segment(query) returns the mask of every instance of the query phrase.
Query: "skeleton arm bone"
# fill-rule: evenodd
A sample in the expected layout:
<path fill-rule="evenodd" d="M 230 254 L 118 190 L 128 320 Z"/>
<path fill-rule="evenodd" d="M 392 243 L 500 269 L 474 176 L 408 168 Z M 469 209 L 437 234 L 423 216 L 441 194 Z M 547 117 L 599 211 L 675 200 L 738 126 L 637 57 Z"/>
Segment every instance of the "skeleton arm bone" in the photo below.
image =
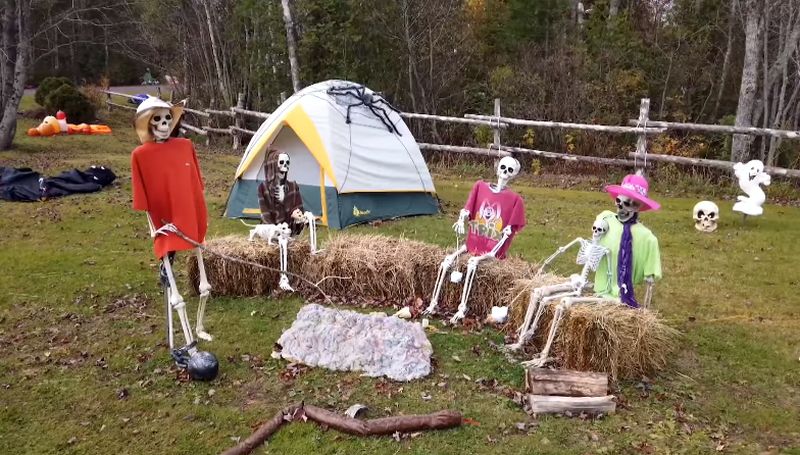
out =
<path fill-rule="evenodd" d="M 503 230 L 503 235 L 499 242 L 494 246 L 490 252 L 480 257 L 482 259 L 489 257 L 495 257 L 499 251 L 512 235 L 513 231 L 510 226 L 506 226 Z"/>
<path fill-rule="evenodd" d="M 645 278 L 646 287 L 646 291 L 645 298 L 643 304 L 643 308 L 649 308 L 651 303 L 655 285 L 655 277 L 651 275 Z"/>
<path fill-rule="evenodd" d="M 580 237 L 576 238 L 566 245 L 558 247 L 556 251 L 544 261 L 537 272 L 537 274 L 541 274 L 548 265 L 549 265 L 559 256 L 576 244 L 580 244 L 584 239 Z"/>

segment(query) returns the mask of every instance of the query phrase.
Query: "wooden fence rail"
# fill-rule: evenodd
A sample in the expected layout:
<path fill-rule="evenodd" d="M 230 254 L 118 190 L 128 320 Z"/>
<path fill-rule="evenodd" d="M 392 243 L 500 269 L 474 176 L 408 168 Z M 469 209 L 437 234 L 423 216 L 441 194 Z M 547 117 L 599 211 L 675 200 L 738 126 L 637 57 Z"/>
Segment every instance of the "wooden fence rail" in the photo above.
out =
<path fill-rule="evenodd" d="M 501 116 L 499 100 L 495 100 L 494 115 L 466 114 L 462 117 L 452 117 L 432 114 L 400 112 L 402 118 L 491 127 L 494 132 L 494 143 L 486 147 L 461 146 L 441 144 L 418 143 L 421 150 L 500 157 L 519 154 L 566 161 L 578 161 L 604 165 L 636 168 L 637 172 L 644 172 L 647 161 L 667 162 L 682 165 L 706 167 L 729 170 L 735 164 L 727 161 L 652 154 L 647 153 L 647 137 L 671 131 L 695 131 L 709 133 L 734 134 L 775 137 L 787 139 L 800 139 L 800 132 L 765 128 L 671 122 L 649 120 L 649 99 L 641 99 L 639 119 L 629 120 L 629 126 L 605 125 L 520 119 Z M 637 138 L 636 151 L 627 155 L 634 160 L 579 155 L 500 145 L 500 131 L 513 126 L 583 130 L 614 134 L 634 134 Z M 206 125 L 196 126 L 182 121 L 181 125 L 185 130 L 205 136 L 208 144 L 211 135 L 230 135 L 233 139 L 233 149 L 238 150 L 244 145 L 242 135 L 253 136 L 257 132 L 244 128 L 243 116 L 267 120 L 269 113 L 244 109 L 244 95 L 240 94 L 236 105 L 227 110 L 208 108 L 201 110 L 187 108 L 183 110 L 205 119 Z M 765 171 L 772 175 L 800 179 L 800 169 L 790 169 L 774 167 L 766 167 Z M 130 98 L 134 96 L 117 92 L 105 91 L 109 110 L 115 107 L 133 110 L 137 108 L 113 102 L 112 96 Z M 210 124 L 215 116 L 226 117 L 234 122 L 226 127 L 215 127 Z"/>

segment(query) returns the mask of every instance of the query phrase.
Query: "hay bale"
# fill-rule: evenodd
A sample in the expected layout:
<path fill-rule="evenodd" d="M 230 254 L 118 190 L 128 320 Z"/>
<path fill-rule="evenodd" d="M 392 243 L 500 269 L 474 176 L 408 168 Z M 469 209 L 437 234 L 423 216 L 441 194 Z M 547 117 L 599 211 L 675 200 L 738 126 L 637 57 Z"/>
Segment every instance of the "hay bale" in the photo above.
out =
<path fill-rule="evenodd" d="M 636 378 L 662 370 L 668 363 L 670 353 L 674 350 L 678 332 L 662 323 L 654 310 L 634 309 L 617 303 L 598 303 L 596 304 L 574 305 L 564 316 L 550 352 L 564 368 L 586 371 L 596 371 L 607 372 L 613 379 Z M 503 328 L 509 333 L 515 333 L 523 320 L 532 289 L 543 285 L 552 284 L 558 277 L 546 275 L 535 280 L 517 280 L 509 298 L 514 301 L 508 324 Z M 555 305 L 550 305 L 542 316 L 535 336 L 529 343 L 531 355 L 541 350 L 544 346 L 553 316 Z"/>
<path fill-rule="evenodd" d="M 324 277 L 352 277 L 348 280 L 336 279 L 327 280 L 320 285 L 327 294 L 350 299 L 364 297 L 399 303 L 410 297 L 430 298 L 442 260 L 450 252 L 438 246 L 401 238 L 376 235 L 361 235 L 342 233 L 325 245 L 325 252 L 307 263 L 306 274 L 320 280 Z M 483 317 L 488 314 L 493 305 L 506 305 L 503 299 L 508 288 L 515 279 L 532 276 L 535 267 L 519 259 L 510 258 L 502 261 L 485 261 L 478 269 L 469 301 L 469 314 Z M 439 313 L 453 313 L 460 302 L 462 283 L 454 284 L 450 282 L 448 273 L 439 301 Z M 464 273 L 469 255 L 463 255 L 456 266 Z"/>
<path fill-rule="evenodd" d="M 251 296 L 268 295 L 278 288 L 279 273 L 228 260 L 214 254 L 206 253 L 203 257 L 208 280 L 212 287 L 212 295 Z M 279 250 L 277 244 L 269 245 L 262 241 L 249 242 L 245 236 L 228 236 L 209 240 L 205 246 L 211 250 L 276 269 L 280 268 Z M 309 243 L 302 238 L 289 243 L 288 260 L 288 272 L 301 273 L 310 256 L 309 251 Z M 199 280 L 196 257 L 192 254 L 187 256 L 187 273 L 191 289 L 196 293 Z M 290 276 L 290 282 L 296 290 L 303 284 L 299 279 Z"/>
<path fill-rule="evenodd" d="M 406 299 L 416 297 L 428 299 L 432 292 L 441 262 L 449 251 L 435 245 L 397 237 L 340 233 L 324 245 L 324 251 L 311 257 L 306 240 L 298 240 L 289 245 L 289 271 L 298 274 L 315 283 L 328 295 L 348 301 L 375 299 L 401 305 Z M 519 259 L 511 258 L 501 261 L 485 261 L 478 269 L 469 302 L 469 315 L 485 317 L 493 306 L 507 305 L 505 298 L 509 288 L 516 278 L 532 277 L 535 267 Z M 277 273 L 239 263 L 227 261 L 213 254 L 205 254 L 204 258 L 208 277 L 214 295 L 247 296 L 268 295 L 275 289 L 278 279 Z M 279 267 L 278 249 L 263 242 L 249 242 L 242 236 L 229 236 L 207 241 L 207 249 L 275 268 Z M 460 300 L 462 283 L 452 284 L 447 276 L 440 298 L 439 312 L 445 314 L 454 313 Z M 298 292 L 307 297 L 318 297 L 317 291 L 290 276 L 292 284 Z M 198 281 L 196 261 L 193 255 L 188 258 L 189 279 L 195 289 Z M 464 273 L 469 255 L 463 255 L 456 266 Z"/>

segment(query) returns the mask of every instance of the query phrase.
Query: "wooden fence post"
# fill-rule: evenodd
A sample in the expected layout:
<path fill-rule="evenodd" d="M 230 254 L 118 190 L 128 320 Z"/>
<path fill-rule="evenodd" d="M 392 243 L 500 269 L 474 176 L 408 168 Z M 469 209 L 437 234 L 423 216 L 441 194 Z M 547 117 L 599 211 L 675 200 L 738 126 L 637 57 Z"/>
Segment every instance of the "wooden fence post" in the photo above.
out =
<path fill-rule="evenodd" d="M 208 115 L 206 118 L 206 128 L 204 128 L 206 132 L 205 141 L 206 148 L 210 146 L 210 144 L 211 133 L 210 129 L 212 126 L 212 115 Z M 198 121 L 200 121 L 199 118 Z"/>
<path fill-rule="evenodd" d="M 496 119 L 497 124 L 492 126 L 493 132 L 493 148 L 500 149 L 500 117 L 501 113 L 500 106 L 500 99 L 495 97 L 494 102 L 494 115 Z"/>
<path fill-rule="evenodd" d="M 231 131 L 233 138 L 233 150 L 236 151 L 241 147 L 242 137 L 242 133 L 238 130 L 233 130 Z M 231 111 L 233 115 L 234 125 L 238 128 L 244 128 L 244 121 L 243 116 L 237 113 L 233 108 Z M 245 109 L 245 94 L 240 92 L 237 98 L 237 108 L 241 109 Z"/>
<path fill-rule="evenodd" d="M 640 175 L 644 175 L 645 173 L 647 154 L 647 139 L 646 130 L 649 114 L 650 102 L 650 98 L 641 98 L 640 109 L 637 126 L 642 128 L 642 132 L 638 134 L 635 159 L 636 165 L 636 174 Z"/>

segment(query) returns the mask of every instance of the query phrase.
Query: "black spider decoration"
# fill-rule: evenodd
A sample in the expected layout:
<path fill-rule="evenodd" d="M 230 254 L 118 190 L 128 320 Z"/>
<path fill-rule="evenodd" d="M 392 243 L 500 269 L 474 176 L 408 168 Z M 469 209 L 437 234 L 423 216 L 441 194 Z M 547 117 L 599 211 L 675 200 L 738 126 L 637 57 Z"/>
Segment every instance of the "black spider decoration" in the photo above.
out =
<path fill-rule="evenodd" d="M 353 102 L 347 104 L 346 124 L 351 124 L 350 113 L 351 108 L 363 105 L 367 107 L 387 128 L 391 132 L 402 135 L 391 120 L 385 109 L 386 107 L 393 111 L 399 113 L 400 111 L 390 104 L 378 93 L 366 93 L 366 87 L 361 85 L 354 84 L 350 85 L 335 86 L 328 89 L 327 94 L 335 96 L 348 96 L 354 98 Z"/>

